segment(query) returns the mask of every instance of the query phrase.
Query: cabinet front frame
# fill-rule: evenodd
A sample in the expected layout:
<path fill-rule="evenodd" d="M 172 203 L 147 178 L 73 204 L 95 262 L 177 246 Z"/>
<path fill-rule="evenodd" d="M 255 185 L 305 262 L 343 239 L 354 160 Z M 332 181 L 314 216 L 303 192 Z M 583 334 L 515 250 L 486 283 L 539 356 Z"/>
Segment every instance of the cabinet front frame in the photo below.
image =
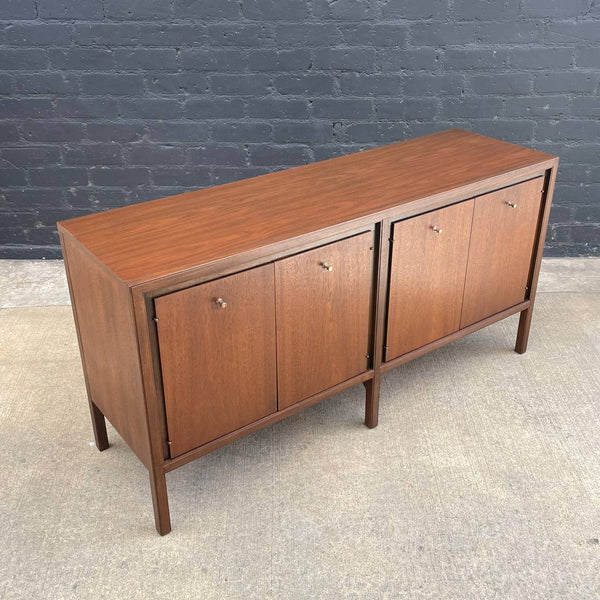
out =
<path fill-rule="evenodd" d="M 419 199 L 406 199 L 396 207 L 355 220 L 279 242 L 215 262 L 196 267 L 130 287 L 138 337 L 139 360 L 142 368 L 152 460 L 152 471 L 162 475 L 252 432 L 293 414 L 332 395 L 357 384 L 377 385 L 380 374 L 465 335 L 515 313 L 525 311 L 519 331 L 527 329 L 525 321 L 530 320 L 544 240 L 549 214 L 549 201 L 552 197 L 558 159 L 553 159 L 482 181 L 475 181 L 458 189 L 442 191 L 438 194 Z M 362 374 L 175 458 L 170 458 L 157 333 L 154 320 L 154 298 L 268 263 L 368 231 L 374 231 L 376 247 L 374 252 L 378 265 L 373 278 L 372 311 L 369 336 L 371 341 L 372 367 Z M 390 265 L 389 241 L 390 223 L 426 213 L 537 177 L 545 176 L 544 191 L 529 277 L 529 297 L 522 303 L 423 347 L 388 362 L 383 362 L 382 357 L 387 320 L 387 294 Z"/>

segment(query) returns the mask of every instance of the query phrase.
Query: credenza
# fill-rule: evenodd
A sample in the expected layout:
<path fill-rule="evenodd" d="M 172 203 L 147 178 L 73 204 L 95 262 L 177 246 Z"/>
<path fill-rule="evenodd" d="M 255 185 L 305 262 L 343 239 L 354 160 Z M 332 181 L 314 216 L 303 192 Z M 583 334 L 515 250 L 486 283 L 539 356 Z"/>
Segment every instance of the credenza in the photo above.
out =
<path fill-rule="evenodd" d="M 96 444 L 101 451 L 108 447 L 105 416 L 149 471 L 156 526 L 161 535 L 171 531 L 165 474 L 207 453 L 358 383 L 366 387 L 365 425 L 377 426 L 380 378 L 388 370 L 512 314 L 520 313 L 515 351 L 522 354 L 526 349 L 558 161 L 558 157 L 461 130 L 448 131 L 228 184 L 67 220 L 58 224 L 72 302 Z"/>

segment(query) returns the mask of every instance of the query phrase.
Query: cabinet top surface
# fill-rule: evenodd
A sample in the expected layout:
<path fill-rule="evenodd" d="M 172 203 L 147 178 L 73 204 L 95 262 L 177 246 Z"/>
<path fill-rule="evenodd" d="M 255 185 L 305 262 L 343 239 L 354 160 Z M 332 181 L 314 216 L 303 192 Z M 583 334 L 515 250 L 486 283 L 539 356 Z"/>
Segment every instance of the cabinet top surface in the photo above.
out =
<path fill-rule="evenodd" d="M 382 212 L 410 202 L 465 187 L 480 181 L 555 160 L 555 156 L 461 130 L 451 130 L 253 178 L 59 222 L 59 228 L 76 238 L 118 277 L 130 285 L 138 284 L 241 253 Z"/>

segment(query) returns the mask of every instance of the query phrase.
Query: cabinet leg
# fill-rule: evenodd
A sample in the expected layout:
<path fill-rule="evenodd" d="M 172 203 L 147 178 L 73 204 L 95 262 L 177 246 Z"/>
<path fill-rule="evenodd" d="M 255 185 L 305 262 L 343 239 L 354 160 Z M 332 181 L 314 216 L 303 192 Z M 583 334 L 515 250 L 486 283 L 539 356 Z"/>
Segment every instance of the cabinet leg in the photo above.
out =
<path fill-rule="evenodd" d="M 149 474 L 154 512 L 156 529 L 160 535 L 167 535 L 171 530 L 170 514 L 169 510 L 167 489 L 165 473 L 151 470 Z"/>
<path fill-rule="evenodd" d="M 532 306 L 520 313 L 520 317 L 516 342 L 515 347 L 515 352 L 522 354 L 526 352 L 527 348 L 532 315 Z"/>
<path fill-rule="evenodd" d="M 100 452 L 109 448 L 105 417 L 98 407 L 90 400 L 89 402 L 92 424 L 96 446 Z"/>
<path fill-rule="evenodd" d="M 376 427 L 378 423 L 379 400 L 380 382 L 380 376 L 376 374 L 373 378 L 365 382 L 364 383 L 366 390 L 365 419 L 365 425 L 370 428 Z"/>

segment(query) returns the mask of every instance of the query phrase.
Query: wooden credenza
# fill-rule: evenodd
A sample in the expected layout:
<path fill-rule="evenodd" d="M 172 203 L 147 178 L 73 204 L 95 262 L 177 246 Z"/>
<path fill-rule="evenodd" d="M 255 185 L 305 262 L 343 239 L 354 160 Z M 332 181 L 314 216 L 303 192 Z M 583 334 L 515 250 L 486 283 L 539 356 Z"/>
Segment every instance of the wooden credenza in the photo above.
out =
<path fill-rule="evenodd" d="M 108 448 L 105 416 L 149 470 L 156 525 L 162 535 L 171 530 L 165 473 L 220 447 L 359 382 L 366 386 L 366 426 L 377 425 L 380 377 L 385 371 L 507 316 L 521 312 L 515 351 L 525 352 L 558 161 L 557 157 L 464 131 L 449 131 L 260 177 L 64 221 L 59 224 L 97 448 Z"/>

